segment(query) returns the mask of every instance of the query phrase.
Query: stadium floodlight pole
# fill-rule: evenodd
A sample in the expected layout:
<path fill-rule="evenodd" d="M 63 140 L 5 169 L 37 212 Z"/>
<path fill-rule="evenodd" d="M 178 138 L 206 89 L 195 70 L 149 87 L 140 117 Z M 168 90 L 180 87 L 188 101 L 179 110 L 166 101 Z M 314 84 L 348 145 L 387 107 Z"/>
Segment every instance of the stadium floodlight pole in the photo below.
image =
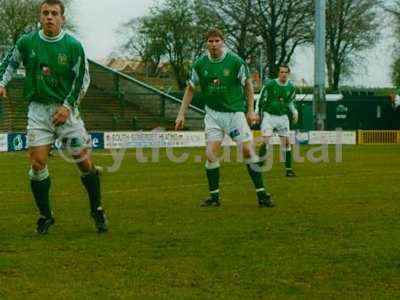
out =
<path fill-rule="evenodd" d="M 326 106 L 325 83 L 325 78 L 326 48 L 325 44 L 326 36 L 326 0 L 315 0 L 315 66 L 314 97 L 313 107 L 314 119 L 314 128 L 317 130 L 326 130 Z"/>

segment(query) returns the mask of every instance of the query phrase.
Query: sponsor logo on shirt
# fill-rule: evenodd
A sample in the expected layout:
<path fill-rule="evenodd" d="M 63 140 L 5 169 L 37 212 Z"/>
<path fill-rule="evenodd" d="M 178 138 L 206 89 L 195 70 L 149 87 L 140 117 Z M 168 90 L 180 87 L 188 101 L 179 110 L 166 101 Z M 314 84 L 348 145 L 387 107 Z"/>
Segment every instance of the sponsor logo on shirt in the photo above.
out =
<path fill-rule="evenodd" d="M 225 77 L 231 76 L 230 75 L 230 70 L 228 69 L 224 69 L 223 73 Z"/>
<path fill-rule="evenodd" d="M 42 72 L 43 76 L 47 76 L 46 77 L 50 76 L 50 68 L 47 66 L 42 66 Z"/>
<path fill-rule="evenodd" d="M 229 135 L 232 139 L 236 138 L 236 137 L 240 136 L 240 132 L 238 128 L 234 128 L 230 130 Z"/>

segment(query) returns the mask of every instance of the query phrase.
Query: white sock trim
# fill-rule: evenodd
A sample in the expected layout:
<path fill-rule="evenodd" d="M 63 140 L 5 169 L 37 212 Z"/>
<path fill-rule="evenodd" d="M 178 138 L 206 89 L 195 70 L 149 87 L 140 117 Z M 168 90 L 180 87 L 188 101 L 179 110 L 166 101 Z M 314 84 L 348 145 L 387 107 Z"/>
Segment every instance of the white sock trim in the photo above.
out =
<path fill-rule="evenodd" d="M 37 171 L 36 171 L 31 167 L 30 171 L 29 172 L 29 176 L 31 180 L 40 182 L 48 178 L 49 177 L 49 173 L 47 165 L 44 169 Z"/>
<path fill-rule="evenodd" d="M 210 162 L 207 160 L 206 159 L 205 168 L 208 170 L 216 169 L 220 167 L 220 163 L 219 160 L 214 162 Z"/>
<path fill-rule="evenodd" d="M 219 193 L 219 189 L 217 190 L 211 191 L 208 193 L 213 194 Z"/>
<path fill-rule="evenodd" d="M 257 194 L 259 192 L 265 191 L 265 188 L 259 188 L 261 189 L 256 189 Z"/>
<path fill-rule="evenodd" d="M 255 154 L 252 158 L 244 160 L 245 164 L 254 164 L 259 162 L 260 160 L 260 158 L 256 155 Z"/>

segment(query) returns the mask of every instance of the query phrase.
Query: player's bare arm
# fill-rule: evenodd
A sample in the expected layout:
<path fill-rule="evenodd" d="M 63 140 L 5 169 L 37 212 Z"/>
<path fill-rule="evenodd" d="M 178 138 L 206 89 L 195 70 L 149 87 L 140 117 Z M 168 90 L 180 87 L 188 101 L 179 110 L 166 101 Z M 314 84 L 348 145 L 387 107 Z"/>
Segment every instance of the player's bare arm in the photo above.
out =
<path fill-rule="evenodd" d="M 7 96 L 7 95 L 5 87 L 4 87 L 0 85 L 0 98 L 4 97 L 5 99 Z"/>
<path fill-rule="evenodd" d="M 253 85 L 251 81 L 251 79 L 247 79 L 245 83 L 245 93 L 247 104 L 247 118 L 248 122 L 251 126 L 256 124 L 260 121 L 259 120 L 258 114 L 255 113 L 254 108 L 254 94 Z"/>
<path fill-rule="evenodd" d="M 294 111 L 292 117 L 293 124 L 297 124 L 298 120 L 298 113 L 296 109 L 295 113 Z"/>
<path fill-rule="evenodd" d="M 298 120 L 298 115 L 299 117 L 298 111 L 294 103 L 296 98 L 295 93 L 296 92 L 293 92 L 291 97 L 291 101 L 289 105 L 289 109 L 292 113 L 292 120 L 293 124 L 297 124 Z"/>
<path fill-rule="evenodd" d="M 183 128 L 185 120 L 185 116 L 188 108 L 190 104 L 192 101 L 194 92 L 193 87 L 189 85 L 186 89 L 183 98 L 182 103 L 175 122 L 175 130 L 179 130 Z"/>

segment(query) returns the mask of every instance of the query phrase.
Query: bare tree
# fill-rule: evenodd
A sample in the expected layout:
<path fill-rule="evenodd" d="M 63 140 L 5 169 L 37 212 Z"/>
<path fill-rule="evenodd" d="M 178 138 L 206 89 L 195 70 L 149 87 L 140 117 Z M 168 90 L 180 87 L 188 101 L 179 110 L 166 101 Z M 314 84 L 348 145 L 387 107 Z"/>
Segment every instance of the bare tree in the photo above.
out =
<path fill-rule="evenodd" d="M 312 0 L 254 0 L 253 14 L 252 18 L 255 23 L 258 33 L 263 39 L 266 54 L 267 64 L 269 71 L 269 76 L 273 77 L 277 76 L 279 65 L 283 63 L 289 63 L 295 51 L 298 46 L 310 43 L 312 40 L 313 14 L 313 9 L 314 5 Z"/>
<path fill-rule="evenodd" d="M 215 0 L 217 1 L 199 0 L 207 10 L 207 16 L 213 20 L 210 25 L 213 25 L 220 28 L 226 35 L 226 42 L 229 47 L 245 60 L 249 60 L 256 50 L 259 45 L 257 41 L 257 30 L 256 25 L 253 19 L 253 12 L 255 4 L 254 0 Z"/>
<path fill-rule="evenodd" d="M 129 34 L 129 40 L 124 46 L 133 49 L 143 57 L 146 51 L 154 52 L 149 41 L 156 40 L 158 47 L 162 48 L 163 57 L 170 63 L 179 87 L 183 89 L 187 78 L 190 64 L 204 49 L 203 33 L 212 27 L 218 27 L 226 33 L 226 44 L 243 58 L 251 63 L 255 61 L 257 48 L 263 45 L 267 64 L 272 76 L 276 76 L 279 65 L 290 61 L 296 48 L 301 45 L 312 42 L 313 9 L 313 0 L 217 0 L 213 1 L 205 0 L 165 0 L 162 4 L 158 4 L 151 9 L 149 13 L 140 23 L 134 31 Z M 135 26 L 132 22 L 131 28 Z"/>
<path fill-rule="evenodd" d="M 359 53 L 364 50 L 373 47 L 377 42 L 379 35 L 379 24 L 378 13 L 380 0 L 327 0 L 327 52 L 326 59 L 328 74 L 329 87 L 334 90 L 338 90 L 341 76 L 346 75 L 350 73 L 355 61 L 360 58 Z"/>
<path fill-rule="evenodd" d="M 19 37 L 24 33 L 37 29 L 39 21 L 39 8 L 40 0 L 0 0 L 0 54 L 8 47 L 15 44 Z M 68 21 L 65 27 L 71 31 L 74 31 L 74 26 Z M 68 7 L 73 0 L 66 0 L 64 4 Z"/>
<path fill-rule="evenodd" d="M 392 71 L 391 74 L 391 78 L 394 85 L 400 86 L 400 46 L 398 46 L 400 39 L 400 0 L 394 0 L 387 4 L 382 6 L 384 10 L 385 10 L 391 14 L 390 23 L 392 27 L 394 32 L 394 37 L 396 41 L 393 47 L 394 51 L 393 53 L 394 57 L 394 61 L 391 67 Z"/>
<path fill-rule="evenodd" d="M 129 39 L 125 46 L 131 47 L 135 51 L 145 58 L 151 57 L 164 58 L 168 61 L 174 73 L 179 88 L 182 89 L 186 86 L 186 82 L 190 69 L 190 63 L 199 47 L 199 42 L 198 29 L 196 26 L 196 16 L 194 12 L 194 5 L 193 1 L 181 0 L 166 0 L 161 4 L 157 4 L 150 9 L 150 14 L 141 19 L 139 28 L 130 33 Z"/>
<path fill-rule="evenodd" d="M 9 46 L 15 44 L 15 43 L 22 33 L 32 30 L 36 28 L 38 23 L 38 1 L 30 0 L 22 0 L 18 1 L 14 0 L 0 0 L 0 43 L 4 46 Z"/>
<path fill-rule="evenodd" d="M 117 32 L 121 36 L 125 39 L 121 45 L 120 49 L 124 56 L 131 57 L 139 56 L 145 66 L 146 75 L 150 77 L 156 77 L 159 73 L 159 65 L 165 52 L 162 41 L 158 38 L 158 34 L 152 24 L 155 20 L 153 18 L 144 16 L 146 17 L 135 18 L 121 25 Z"/>

